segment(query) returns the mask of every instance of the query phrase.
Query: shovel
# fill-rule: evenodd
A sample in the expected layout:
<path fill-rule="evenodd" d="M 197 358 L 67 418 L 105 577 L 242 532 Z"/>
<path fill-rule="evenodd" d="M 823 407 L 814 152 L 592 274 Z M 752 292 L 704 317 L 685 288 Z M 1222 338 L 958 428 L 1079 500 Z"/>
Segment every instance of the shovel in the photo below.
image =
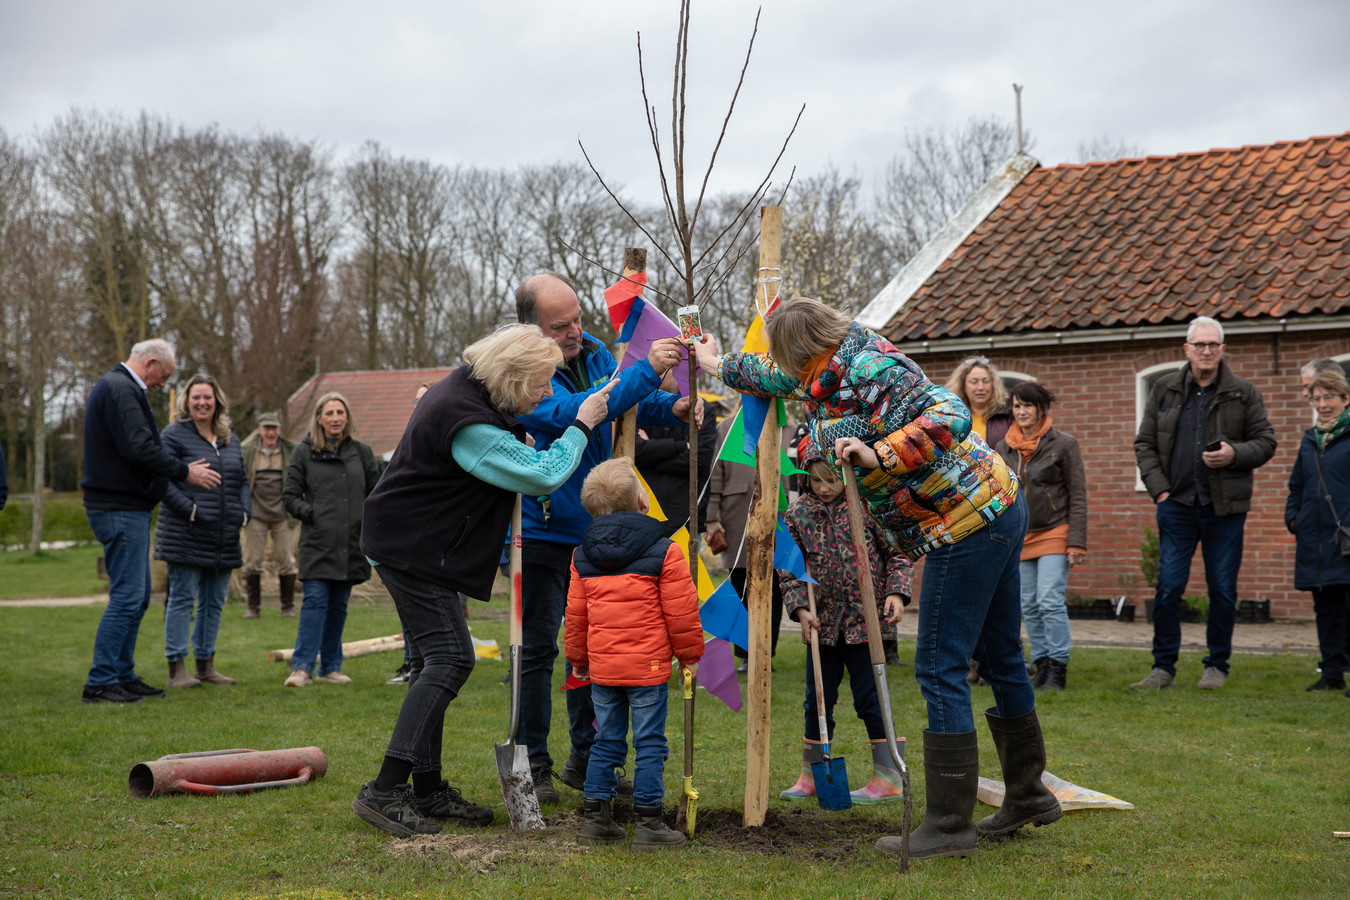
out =
<path fill-rule="evenodd" d="M 494 743 L 496 765 L 511 827 L 518 830 L 541 829 L 545 828 L 529 765 L 526 746 L 515 743 L 520 713 L 520 674 L 523 633 L 522 619 L 521 552 L 521 498 L 517 493 L 512 518 L 512 530 L 509 563 L 511 590 L 509 624 L 509 671 L 510 693 L 509 730 L 506 743 Z"/>
<path fill-rule="evenodd" d="M 899 870 L 902 874 L 908 869 L 912 812 L 912 798 L 910 774 L 897 745 L 875 592 L 869 559 L 862 511 L 852 464 L 841 459 L 851 533 L 860 586 L 861 602 L 864 612 L 872 670 L 882 711 L 883 724 L 890 756 L 902 778 L 903 805 Z"/>
<path fill-rule="evenodd" d="M 819 637 L 817 629 L 810 629 L 810 642 L 818 716 L 818 726 L 823 759 L 812 763 L 812 774 L 820 807 L 829 810 L 842 810 L 851 808 L 852 804 L 844 757 L 832 758 L 831 754 L 819 652 Z M 812 617 L 816 616 L 813 586 L 807 582 L 808 607 Z"/>
<path fill-rule="evenodd" d="M 694 836 L 699 795 L 692 785 L 694 750 L 694 678 L 686 669 L 683 673 L 684 717 L 684 745 L 683 814 L 686 834 L 691 838 Z"/>

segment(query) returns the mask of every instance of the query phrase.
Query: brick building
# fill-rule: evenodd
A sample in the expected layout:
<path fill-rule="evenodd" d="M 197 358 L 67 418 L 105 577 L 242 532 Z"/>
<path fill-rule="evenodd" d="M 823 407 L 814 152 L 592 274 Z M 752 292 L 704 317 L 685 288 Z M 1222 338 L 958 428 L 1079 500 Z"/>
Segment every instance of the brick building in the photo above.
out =
<path fill-rule="evenodd" d="M 1253 509 L 1248 517 L 1239 595 L 1242 600 L 1270 599 L 1272 616 L 1311 619 L 1311 596 L 1292 588 L 1293 539 L 1282 524 L 1287 482 L 1299 442 L 1313 415 L 1299 388 L 1299 368 L 1314 357 L 1333 357 L 1350 366 L 1350 145 L 1349 134 L 1265 146 L 1047 168 L 1024 154 L 1014 158 L 857 317 L 911 355 L 940 384 L 967 355 L 986 355 L 1007 382 L 1036 378 L 1055 393 L 1054 424 L 1080 440 L 1088 483 L 1090 561 L 1070 574 L 1069 591 L 1092 596 L 1130 595 L 1140 609 L 1153 592 L 1137 578 L 1143 529 L 1154 524 L 1154 506 L 1138 479 L 1131 445 L 1147 392 L 1155 377 L 1182 365 L 1186 324 L 1197 315 L 1209 315 L 1224 323 L 1228 366 L 1261 389 L 1279 445 L 1273 460 L 1255 473 Z M 1187 593 L 1205 594 L 1202 564 L 1197 552 Z"/>
<path fill-rule="evenodd" d="M 317 375 L 309 379 L 288 398 L 285 413 L 285 432 L 288 438 L 298 441 L 308 433 L 317 399 L 327 393 L 336 391 L 347 399 L 355 427 L 355 437 L 371 446 L 377 458 L 387 460 L 403 434 L 413 410 L 417 388 L 425 381 L 438 381 L 453 371 L 453 367 L 423 369 L 334 372 Z"/>

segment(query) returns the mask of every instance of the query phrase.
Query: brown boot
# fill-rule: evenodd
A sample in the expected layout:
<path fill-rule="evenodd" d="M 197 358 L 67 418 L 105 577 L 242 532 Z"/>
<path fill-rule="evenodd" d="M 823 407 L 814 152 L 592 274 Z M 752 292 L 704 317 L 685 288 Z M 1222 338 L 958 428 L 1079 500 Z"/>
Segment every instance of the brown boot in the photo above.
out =
<path fill-rule="evenodd" d="M 296 576 L 292 575 L 279 575 L 281 617 L 295 617 L 294 602 Z"/>
<path fill-rule="evenodd" d="M 246 574 L 244 577 L 245 582 L 247 609 L 244 619 L 259 619 L 261 598 L 261 574 Z"/>
<path fill-rule="evenodd" d="M 202 682 L 223 685 L 234 685 L 236 680 L 217 672 L 213 665 L 214 656 L 204 660 L 200 659 L 196 660 L 197 672 L 197 678 Z"/>
<path fill-rule="evenodd" d="M 188 674 L 184 660 L 169 660 L 169 673 L 168 686 L 172 688 L 193 688 L 201 686 L 201 681 Z"/>

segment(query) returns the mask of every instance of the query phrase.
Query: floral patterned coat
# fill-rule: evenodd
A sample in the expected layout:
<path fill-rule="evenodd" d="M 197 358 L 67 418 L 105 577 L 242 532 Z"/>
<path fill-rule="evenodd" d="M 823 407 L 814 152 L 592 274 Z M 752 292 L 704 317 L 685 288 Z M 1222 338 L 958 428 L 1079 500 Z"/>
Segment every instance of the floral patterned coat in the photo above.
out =
<path fill-rule="evenodd" d="M 808 573 L 820 583 L 814 588 L 817 616 L 820 621 L 820 644 L 827 645 L 868 643 L 854 548 L 852 544 L 846 502 L 842 497 L 828 506 L 812 493 L 805 493 L 784 513 L 784 522 L 804 554 Z M 904 554 L 886 542 L 883 529 L 868 518 L 866 525 L 869 563 L 873 576 L 879 616 L 883 614 L 885 596 L 899 593 L 907 606 L 911 596 L 911 564 Z M 778 570 L 787 614 L 795 619 L 796 610 L 808 608 L 806 584 L 784 570 Z M 882 619 L 881 626 L 883 640 L 896 640 L 896 627 Z"/>
<path fill-rule="evenodd" d="M 871 515 L 884 527 L 887 540 L 915 561 L 937 547 L 962 540 L 1005 512 L 1017 498 L 1020 484 L 1004 462 L 971 428 L 970 410 L 952 393 L 928 380 L 919 366 L 884 338 L 854 322 L 819 379 L 807 384 L 783 372 L 763 354 L 733 353 L 724 356 L 717 376 L 727 385 L 742 393 L 805 400 L 813 439 L 833 468 L 840 469 L 833 450 L 836 438 L 859 437 L 875 450 L 882 465 L 877 470 L 855 467 L 861 497 L 869 502 Z"/>

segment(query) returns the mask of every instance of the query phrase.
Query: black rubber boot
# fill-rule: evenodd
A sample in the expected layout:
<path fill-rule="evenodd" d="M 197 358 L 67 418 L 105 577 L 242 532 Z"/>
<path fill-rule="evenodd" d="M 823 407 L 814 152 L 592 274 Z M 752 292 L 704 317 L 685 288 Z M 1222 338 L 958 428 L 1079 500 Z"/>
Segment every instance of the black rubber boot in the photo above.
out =
<path fill-rule="evenodd" d="M 1031 681 L 1033 689 L 1040 689 L 1044 687 L 1048 674 L 1048 665 L 1050 661 L 1048 657 L 1041 657 L 1034 660 L 1035 671 Z"/>
<path fill-rule="evenodd" d="M 1067 662 L 1061 662 L 1048 658 L 1046 668 L 1046 675 L 1042 684 L 1043 688 L 1047 690 L 1062 690 L 1066 689 L 1067 673 Z"/>
<path fill-rule="evenodd" d="M 261 593 L 261 574 L 248 574 L 244 576 L 247 608 L 244 618 L 249 619 L 259 618 L 260 613 Z"/>
<path fill-rule="evenodd" d="M 653 806 L 635 806 L 634 810 L 636 825 L 631 849 L 635 851 L 655 850 L 679 846 L 686 843 L 685 835 L 668 827 L 663 820 L 661 805 Z"/>
<path fill-rule="evenodd" d="M 1005 784 L 1005 797 L 1002 805 L 996 813 L 981 820 L 976 826 L 980 834 L 999 835 L 1010 833 L 1027 824 L 1040 826 L 1052 823 L 1062 817 L 1063 813 L 1057 798 L 1041 781 L 1046 759 L 1043 737 L 1035 709 L 1016 718 L 999 718 L 994 708 L 985 712 L 999 757 Z"/>
<path fill-rule="evenodd" d="M 611 803 L 603 800 L 586 798 L 583 803 L 584 823 L 577 837 L 577 843 L 585 845 L 601 845 L 617 843 L 626 837 L 625 829 L 613 820 Z"/>
<path fill-rule="evenodd" d="M 976 854 L 977 834 L 972 823 L 978 785 L 978 744 L 975 731 L 960 733 L 938 733 L 924 730 L 925 796 L 924 818 L 910 836 L 910 859 L 923 859 L 950 856 L 963 857 Z M 901 837 L 888 835 L 875 844 L 879 851 L 898 856 L 901 852 Z"/>
<path fill-rule="evenodd" d="M 295 617 L 294 600 L 296 575 L 281 575 L 279 579 L 281 617 Z"/>

